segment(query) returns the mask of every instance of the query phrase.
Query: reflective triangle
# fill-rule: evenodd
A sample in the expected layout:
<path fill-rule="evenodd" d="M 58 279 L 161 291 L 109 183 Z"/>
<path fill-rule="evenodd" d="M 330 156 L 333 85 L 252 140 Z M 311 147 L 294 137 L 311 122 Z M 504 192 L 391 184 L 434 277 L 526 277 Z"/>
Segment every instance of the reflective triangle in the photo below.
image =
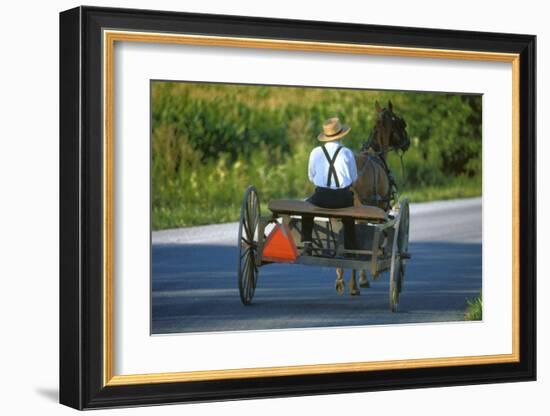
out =
<path fill-rule="evenodd" d="M 286 225 L 277 223 L 266 239 L 262 254 L 262 259 L 266 261 L 279 262 L 288 262 L 293 263 L 299 255 L 294 241 L 290 231 Z"/>

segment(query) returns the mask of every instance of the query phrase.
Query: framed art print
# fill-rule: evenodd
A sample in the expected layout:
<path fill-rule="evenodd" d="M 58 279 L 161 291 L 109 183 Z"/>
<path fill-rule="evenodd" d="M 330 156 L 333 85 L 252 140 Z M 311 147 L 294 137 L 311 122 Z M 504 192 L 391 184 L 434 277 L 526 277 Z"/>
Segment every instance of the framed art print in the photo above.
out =
<path fill-rule="evenodd" d="M 60 152 L 61 156 L 60 403 L 79 409 L 513 381 L 535 380 L 535 36 L 150 11 L 81 7 L 60 14 Z"/>

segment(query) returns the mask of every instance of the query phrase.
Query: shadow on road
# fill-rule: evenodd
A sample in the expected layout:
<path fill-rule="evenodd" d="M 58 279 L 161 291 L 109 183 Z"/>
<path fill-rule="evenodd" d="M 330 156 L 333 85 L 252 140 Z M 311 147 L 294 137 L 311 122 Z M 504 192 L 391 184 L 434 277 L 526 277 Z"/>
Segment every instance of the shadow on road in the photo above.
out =
<path fill-rule="evenodd" d="M 441 242 L 416 242 L 409 245 L 413 257 L 407 265 L 407 273 L 398 313 L 390 313 L 388 303 L 388 273 L 382 274 L 379 279 L 371 284 L 371 288 L 361 290 L 361 296 L 337 295 L 334 290 L 334 269 L 328 268 L 275 264 L 262 267 L 253 304 L 247 307 L 241 305 L 238 292 L 236 267 L 237 251 L 235 247 L 211 245 L 154 245 L 152 253 L 152 330 L 153 334 L 241 330 L 250 330 L 429 322 L 444 322 L 462 320 L 467 298 L 475 296 L 481 288 L 482 252 L 481 244 L 468 244 Z M 350 274 L 346 270 L 346 281 Z"/>

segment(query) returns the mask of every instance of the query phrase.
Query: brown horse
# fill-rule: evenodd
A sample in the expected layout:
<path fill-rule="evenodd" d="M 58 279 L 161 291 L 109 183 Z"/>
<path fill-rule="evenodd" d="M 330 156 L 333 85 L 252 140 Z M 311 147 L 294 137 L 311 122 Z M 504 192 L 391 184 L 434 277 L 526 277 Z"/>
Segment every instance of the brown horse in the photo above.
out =
<path fill-rule="evenodd" d="M 375 125 L 368 140 L 362 147 L 359 153 L 355 154 L 358 176 L 352 187 L 354 192 L 354 206 L 368 205 L 377 206 L 387 211 L 390 209 L 395 199 L 396 187 L 386 162 L 386 154 L 391 150 L 397 150 L 406 151 L 410 144 L 409 136 L 406 131 L 406 124 L 404 120 L 393 112 L 393 106 L 390 100 L 387 108 L 381 108 L 379 102 L 374 103 L 377 114 Z M 336 270 L 337 278 L 335 284 L 338 293 L 344 293 L 344 272 L 341 267 Z M 359 295 L 360 291 L 356 281 L 356 271 L 354 268 L 350 281 L 350 295 Z M 365 270 L 360 270 L 360 287 L 370 287 Z"/>

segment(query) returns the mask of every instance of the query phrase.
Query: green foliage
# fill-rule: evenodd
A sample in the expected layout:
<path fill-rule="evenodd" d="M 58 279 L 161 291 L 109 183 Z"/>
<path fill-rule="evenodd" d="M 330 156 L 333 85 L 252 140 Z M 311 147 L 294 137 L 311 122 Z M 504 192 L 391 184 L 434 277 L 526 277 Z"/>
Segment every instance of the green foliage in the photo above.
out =
<path fill-rule="evenodd" d="M 243 192 L 250 183 L 256 186 L 264 203 L 274 198 L 303 198 L 314 190 L 307 178 L 308 153 L 318 144 L 316 138 L 323 121 L 334 114 L 353 129 L 344 141 L 348 147 L 358 150 L 366 140 L 374 124 L 374 103 L 377 99 L 383 104 L 391 98 L 396 112 L 405 118 L 412 144 L 404 159 L 406 173 L 403 177 L 399 157 L 390 155 L 389 164 L 400 185 L 401 193 L 410 196 L 413 201 L 480 195 L 481 188 L 481 97 L 448 94 L 383 92 L 357 90 L 153 82 L 152 89 L 152 203 L 154 229 L 230 221 L 237 220 Z"/>
<path fill-rule="evenodd" d="M 482 320 L 482 295 L 481 293 L 476 297 L 467 301 L 467 308 L 465 314 L 465 320 L 471 321 L 478 320 Z"/>

